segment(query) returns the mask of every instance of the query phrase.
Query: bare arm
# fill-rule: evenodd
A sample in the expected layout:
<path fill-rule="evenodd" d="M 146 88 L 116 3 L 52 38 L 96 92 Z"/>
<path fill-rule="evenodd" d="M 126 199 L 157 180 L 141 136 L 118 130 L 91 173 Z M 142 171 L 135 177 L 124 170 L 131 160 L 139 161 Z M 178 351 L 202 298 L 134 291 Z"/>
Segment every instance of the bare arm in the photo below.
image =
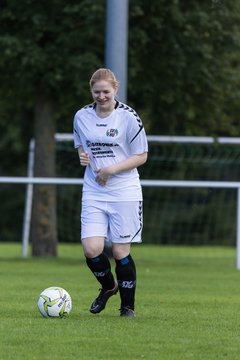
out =
<path fill-rule="evenodd" d="M 138 167 L 146 162 L 147 158 L 147 152 L 144 153 L 130 156 L 130 157 L 116 164 L 110 165 L 110 166 L 99 169 L 96 172 L 96 181 L 98 184 L 103 186 L 106 185 L 108 178 L 116 174 L 130 170 Z M 80 159 L 80 163 L 82 166 L 86 166 L 90 163 L 90 159 L 89 154 L 85 153 L 82 146 L 81 145 L 78 149 L 79 159 Z"/>
<path fill-rule="evenodd" d="M 106 168 L 109 175 L 113 175 L 118 173 L 130 170 L 138 167 L 146 162 L 147 158 L 147 152 L 140 154 L 131 156 L 125 160 L 122 161 L 116 164 L 110 166 Z"/>
<path fill-rule="evenodd" d="M 131 156 L 125 160 L 124 160 L 120 162 L 98 170 L 96 180 L 100 185 L 104 186 L 110 176 L 126 171 L 136 168 L 145 163 L 147 159 L 147 152 L 140 154 Z"/>
<path fill-rule="evenodd" d="M 82 166 L 86 166 L 90 163 L 90 159 L 88 154 L 84 152 L 83 148 L 81 145 L 78 149 L 78 153 L 80 161 L 80 163 Z"/>

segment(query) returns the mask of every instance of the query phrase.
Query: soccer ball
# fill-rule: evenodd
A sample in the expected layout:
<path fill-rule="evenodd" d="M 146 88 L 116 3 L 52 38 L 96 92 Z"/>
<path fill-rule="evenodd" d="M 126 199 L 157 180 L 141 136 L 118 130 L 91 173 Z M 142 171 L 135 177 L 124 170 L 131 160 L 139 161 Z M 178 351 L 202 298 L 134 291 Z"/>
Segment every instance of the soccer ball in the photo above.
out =
<path fill-rule="evenodd" d="M 46 318 L 51 317 L 57 317 L 62 318 L 68 316 L 72 308 L 72 301 L 70 296 L 68 292 L 64 289 L 60 287 L 50 287 L 43 290 L 38 299 L 37 305 L 42 316 Z"/>

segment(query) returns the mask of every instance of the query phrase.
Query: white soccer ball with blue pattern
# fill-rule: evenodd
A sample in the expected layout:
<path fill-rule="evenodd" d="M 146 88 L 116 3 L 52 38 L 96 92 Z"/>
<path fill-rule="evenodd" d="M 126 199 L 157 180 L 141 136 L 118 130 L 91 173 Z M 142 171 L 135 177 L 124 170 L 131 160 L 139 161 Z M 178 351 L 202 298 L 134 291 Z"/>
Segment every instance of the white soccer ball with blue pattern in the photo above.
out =
<path fill-rule="evenodd" d="M 72 308 L 72 302 L 70 294 L 64 289 L 60 287 L 50 287 L 43 290 L 38 299 L 37 305 L 42 316 L 46 318 L 52 317 L 56 318 L 63 318 L 68 316 Z"/>

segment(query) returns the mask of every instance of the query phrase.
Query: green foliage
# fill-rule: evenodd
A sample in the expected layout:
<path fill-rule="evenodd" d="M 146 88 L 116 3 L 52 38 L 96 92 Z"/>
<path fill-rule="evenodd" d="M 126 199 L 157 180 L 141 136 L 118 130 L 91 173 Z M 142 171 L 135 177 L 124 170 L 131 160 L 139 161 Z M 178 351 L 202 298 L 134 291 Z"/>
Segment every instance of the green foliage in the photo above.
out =
<path fill-rule="evenodd" d="M 88 94 L 87 82 L 91 72 L 102 63 L 102 50 L 104 43 L 102 35 L 104 23 L 104 9 L 102 1 L 95 1 L 85 0 L 78 3 L 71 1 L 66 2 L 61 0 L 45 1 L 28 0 L 20 1 L 3 1 L 0 18 L 1 22 L 0 39 L 0 49 L 1 55 L 0 68 L 7 67 L 8 71 L 4 73 L 5 84 L 10 84 L 21 98 L 33 101 L 35 92 L 40 88 L 58 100 L 59 107 L 58 114 L 65 113 L 71 102 L 71 112 L 78 101 L 85 101 Z"/>
<path fill-rule="evenodd" d="M 240 45 L 240 4 L 238 0 L 191 0 L 187 2 L 176 0 L 130 0 L 129 5 L 129 80 L 128 84 L 129 102 L 141 115 L 148 133 L 178 135 L 208 135 L 239 136 L 240 75 L 239 67 Z M 41 90 L 56 103 L 54 115 L 57 121 L 57 130 L 61 132 L 72 132 L 72 117 L 78 108 L 91 101 L 88 85 L 89 78 L 92 72 L 104 63 L 105 31 L 105 1 L 101 0 L 66 1 L 62 0 L 2 0 L 0 15 L 0 129 L 1 133 L 0 146 L 1 155 L 0 175 L 26 175 L 27 152 L 29 140 L 33 135 L 34 108 L 36 95 Z M 6 205 L 6 210 L 2 216 L 2 224 L 10 224 L 16 217 L 22 219 L 22 212 L 19 216 L 23 194 L 16 195 L 16 202 L 7 201 L 7 193 L 2 190 L 0 201 Z M 185 171 L 184 165 L 181 171 Z"/>
<path fill-rule="evenodd" d="M 45 93 L 57 103 L 55 116 L 58 121 L 58 131 L 72 132 L 72 118 L 75 111 L 83 104 L 90 101 L 88 85 L 89 76 L 95 68 L 102 64 L 104 41 L 104 24 L 105 18 L 104 5 L 101 0 L 94 1 L 86 0 L 80 2 L 59 0 L 47 1 L 25 0 L 21 1 L 13 0 L 1 1 L 0 22 L 0 71 L 1 75 L 0 90 L 0 130 L 3 135 L 0 141 L 0 149 L 2 156 L 0 171 L 1 175 L 25 175 L 26 171 L 27 151 L 29 140 L 33 135 L 33 123 L 35 98 L 38 90 L 43 88 Z M 11 162 L 8 155 L 11 154 Z"/>
<path fill-rule="evenodd" d="M 238 1 L 188 1 L 187 5 L 180 1 L 167 1 L 163 0 L 147 2 L 143 0 L 133 0 L 131 4 L 129 62 L 129 93 L 131 101 L 140 109 L 141 113 L 147 124 L 148 132 L 153 133 L 187 135 L 238 135 L 239 111 L 239 102 L 240 98 L 239 87 L 239 71 L 238 60 L 240 52 L 240 6 Z"/>
<path fill-rule="evenodd" d="M 206 0 L 202 1 L 192 0 L 186 5 L 180 1 L 155 0 L 150 2 L 143 0 L 130 0 L 129 5 L 129 101 L 141 114 L 149 132 L 172 134 L 199 135 L 203 134 L 220 135 L 238 135 L 240 87 L 239 68 L 238 63 L 240 44 L 240 5 L 237 0 L 223 1 Z M 72 0 L 67 2 L 60 0 L 47 1 L 25 0 L 1 1 L 0 24 L 0 64 L 1 78 L 0 93 L 2 101 L 12 104 L 13 98 L 21 103 L 22 109 L 28 109 L 32 107 L 37 88 L 42 87 L 56 98 L 58 106 L 55 114 L 59 121 L 58 127 L 60 131 L 71 131 L 69 119 L 77 108 L 90 101 L 88 82 L 91 72 L 103 64 L 105 40 L 105 1 L 82 0 L 77 3 Z M 6 110 L 6 106 L 0 103 L 0 111 Z M 11 114 L 8 109 L 7 116 Z"/>
<path fill-rule="evenodd" d="M 206 0 L 202 1 L 192 0 L 186 5 L 180 1 L 155 0 L 150 2 L 143 0 L 130 0 L 129 8 L 129 102 L 138 110 L 144 121 L 148 133 L 192 135 L 217 135 L 234 136 L 238 135 L 240 87 L 239 67 L 238 62 L 240 46 L 240 5 L 237 0 L 223 1 Z M 41 86 L 57 103 L 55 115 L 58 120 L 57 130 L 70 132 L 72 128 L 72 116 L 79 107 L 91 101 L 88 86 L 89 77 L 93 70 L 103 65 L 105 41 L 105 1 L 82 0 L 78 2 L 58 0 L 49 1 L 23 0 L 5 0 L 1 2 L 0 23 L 0 69 L 1 73 L 0 94 L 0 127 L 5 131 L 19 133 L 23 132 L 20 124 L 26 120 L 31 123 L 35 95 Z M 16 130 L 5 128 L 2 124 L 4 118 L 10 119 Z M 28 138 L 32 136 L 31 126 L 27 132 Z M 12 108 L 13 101 L 17 106 L 17 113 Z M 23 146 L 20 139 L 19 146 Z"/>
<path fill-rule="evenodd" d="M 59 130 L 72 132 L 72 117 L 80 102 L 86 102 L 89 97 L 88 80 L 91 73 L 102 64 L 104 15 L 104 4 L 100 0 L 93 2 L 89 0 L 83 0 L 77 4 L 73 1 L 54 0 L 49 2 L 45 0 L 39 2 L 35 0 L 11 1 L 6 0 L 1 2 L 0 23 L 0 71 L 1 75 L 0 92 L 0 130 L 5 131 L 4 141 L 0 141 L 0 149 L 4 160 L 1 164 L 0 175 L 12 175 L 26 170 L 27 158 L 22 156 L 26 155 L 29 138 L 34 135 L 37 145 L 35 159 L 35 175 L 54 176 L 53 136 L 56 131 L 55 126 L 55 119 L 60 122 Z M 43 193 L 39 194 L 35 186 L 33 209 L 34 229 L 39 238 L 34 236 L 35 241 L 41 248 L 44 241 L 43 233 L 51 233 L 49 239 L 55 239 L 54 224 L 55 206 L 53 194 L 44 198 Z M 9 214 L 9 220 L 4 223 L 4 229 L 9 228 L 8 237 L 12 229 L 9 225 L 13 221 L 18 204 L 21 198 L 17 197 L 13 207 L 10 201 L 6 202 L 7 210 L 1 221 L 4 221 L 5 214 Z M 25 169 L 17 166 L 13 158 L 11 164 L 8 156 L 9 148 L 16 157 L 22 158 L 21 164 Z M 28 112 L 28 129 L 20 140 L 21 135 L 24 130 L 25 117 Z M 42 225 L 40 215 L 44 216 L 44 211 L 49 222 Z M 1 193 L 1 201 L 6 200 L 6 193 Z M 54 103 L 57 110 L 53 111 Z M 63 117 L 68 120 L 62 122 Z"/>

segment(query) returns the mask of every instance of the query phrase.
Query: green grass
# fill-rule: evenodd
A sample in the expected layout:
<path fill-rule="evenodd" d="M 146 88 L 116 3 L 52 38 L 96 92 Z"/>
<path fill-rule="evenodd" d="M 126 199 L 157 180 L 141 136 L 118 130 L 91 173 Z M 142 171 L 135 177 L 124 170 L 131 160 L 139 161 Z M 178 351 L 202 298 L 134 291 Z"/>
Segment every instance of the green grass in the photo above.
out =
<path fill-rule="evenodd" d="M 212 248 L 164 247 L 140 245 L 134 246 L 132 251 L 138 268 L 138 285 L 136 297 L 136 319 L 119 318 L 119 295 L 112 297 L 103 313 L 93 316 L 88 310 L 90 303 L 97 294 L 98 286 L 85 264 L 80 245 L 59 245 L 59 257 L 55 259 L 20 259 L 20 245 L 12 244 L 0 244 L 0 277 L 1 281 L 0 310 L 0 360 L 7 360 L 46 360 L 71 360 L 142 359 L 181 360 L 194 359 L 213 360 L 224 359 L 235 360 L 239 359 L 240 335 L 240 290 L 239 281 L 240 273 L 235 266 L 235 249 L 227 248 Z M 73 309 L 68 319 L 46 319 L 41 317 L 36 304 L 38 296 L 44 288 L 57 285 L 63 287 L 72 295 Z"/>

